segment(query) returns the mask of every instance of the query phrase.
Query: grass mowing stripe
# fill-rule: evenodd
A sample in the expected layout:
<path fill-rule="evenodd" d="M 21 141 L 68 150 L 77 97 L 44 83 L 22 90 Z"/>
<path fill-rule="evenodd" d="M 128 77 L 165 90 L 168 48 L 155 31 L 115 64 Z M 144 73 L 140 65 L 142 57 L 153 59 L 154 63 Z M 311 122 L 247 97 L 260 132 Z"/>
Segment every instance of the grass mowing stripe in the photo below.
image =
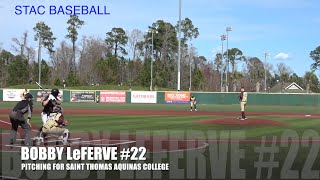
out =
<path fill-rule="evenodd" d="M 160 120 L 155 119 L 148 121 L 143 121 L 143 120 L 135 122 L 136 123 L 130 123 L 130 121 L 127 123 L 120 122 L 107 127 L 105 128 L 110 129 L 123 129 L 124 127 L 130 129 L 135 129 L 139 128 L 140 129 L 146 129 L 146 130 L 153 127 L 163 128 L 167 128 L 168 126 L 168 124 L 174 125 L 175 124 L 185 124 L 186 122 L 187 121 L 181 122 L 180 123 L 178 119 L 177 121 L 177 117 L 172 117 L 170 118 L 165 119 L 167 120 L 158 119 Z M 178 117 L 180 118 L 184 120 L 186 119 L 183 117 Z M 186 120 L 189 121 L 191 120 Z M 125 123 L 125 127 L 124 125 Z M 90 128 L 90 125 L 89 126 Z"/>

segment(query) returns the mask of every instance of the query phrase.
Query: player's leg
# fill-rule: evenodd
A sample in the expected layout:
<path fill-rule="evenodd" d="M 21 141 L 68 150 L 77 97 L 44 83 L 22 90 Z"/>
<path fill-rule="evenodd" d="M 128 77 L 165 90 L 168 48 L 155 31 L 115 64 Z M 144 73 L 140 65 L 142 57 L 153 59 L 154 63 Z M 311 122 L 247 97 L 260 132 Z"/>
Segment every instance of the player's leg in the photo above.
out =
<path fill-rule="evenodd" d="M 70 136 L 70 133 L 68 129 L 65 129 L 63 133 L 63 140 L 62 138 L 63 145 L 68 145 L 68 140 Z"/>
<path fill-rule="evenodd" d="M 43 126 L 47 121 L 48 119 L 48 115 L 47 114 L 42 112 L 41 114 L 41 118 L 43 123 Z"/>
<path fill-rule="evenodd" d="M 241 120 L 244 120 L 245 119 L 245 115 L 244 108 L 245 110 L 244 105 L 246 103 L 243 102 L 240 103 L 241 107 Z"/>
<path fill-rule="evenodd" d="M 50 134 L 52 134 L 58 136 L 62 136 L 62 142 L 65 146 L 66 145 L 68 144 L 68 140 L 70 136 L 69 130 L 64 128 L 58 127 L 54 127 L 48 130 L 46 128 L 45 133 Z"/>
<path fill-rule="evenodd" d="M 43 132 L 43 126 L 41 126 L 38 131 L 35 138 L 37 140 L 36 144 L 41 144 L 39 143 L 43 142 L 44 135 Z M 42 112 L 41 115 L 41 119 L 43 123 L 44 126 L 45 124 L 46 123 L 48 119 L 48 115 L 47 114 Z"/>
<path fill-rule="evenodd" d="M 11 125 L 11 129 L 9 142 L 10 144 L 14 144 L 16 143 L 16 139 L 17 131 L 19 125 L 17 120 L 16 120 L 12 117 L 10 116 Z"/>
<path fill-rule="evenodd" d="M 24 144 L 27 146 L 31 145 L 31 128 L 29 124 L 25 121 L 19 121 L 19 125 L 21 126 L 25 133 Z"/>
<path fill-rule="evenodd" d="M 193 103 L 191 101 L 190 106 L 190 111 L 194 110 L 193 109 Z"/>
<path fill-rule="evenodd" d="M 245 119 L 247 119 L 245 114 L 246 102 L 244 102 L 243 117 Z"/>
<path fill-rule="evenodd" d="M 194 103 L 194 108 L 196 112 L 197 110 L 196 103 Z"/>

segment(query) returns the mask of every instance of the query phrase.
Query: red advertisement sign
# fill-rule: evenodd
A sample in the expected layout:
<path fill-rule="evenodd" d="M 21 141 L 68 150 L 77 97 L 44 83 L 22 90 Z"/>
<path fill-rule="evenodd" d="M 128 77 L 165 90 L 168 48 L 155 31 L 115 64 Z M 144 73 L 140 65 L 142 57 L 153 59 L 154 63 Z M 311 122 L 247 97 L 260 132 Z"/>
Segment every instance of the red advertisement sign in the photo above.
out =
<path fill-rule="evenodd" d="M 101 91 L 100 94 L 100 102 L 103 103 L 126 103 L 126 91 Z"/>

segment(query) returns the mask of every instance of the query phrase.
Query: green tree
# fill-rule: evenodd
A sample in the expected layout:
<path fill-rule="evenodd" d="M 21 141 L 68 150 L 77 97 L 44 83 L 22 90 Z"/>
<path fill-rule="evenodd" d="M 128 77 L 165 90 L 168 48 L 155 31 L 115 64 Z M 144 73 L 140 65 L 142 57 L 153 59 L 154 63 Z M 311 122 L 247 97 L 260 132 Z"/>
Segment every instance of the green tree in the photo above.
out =
<path fill-rule="evenodd" d="M 76 48 L 75 44 L 78 38 L 78 33 L 77 29 L 79 29 L 84 25 L 84 21 L 80 20 L 78 16 L 76 15 L 70 15 L 70 17 L 67 22 L 67 23 L 69 26 L 67 27 L 68 33 L 66 36 L 66 38 L 70 39 L 72 43 L 73 56 L 71 62 L 70 68 L 74 71 L 76 70 L 76 65 L 75 54 Z"/>
<path fill-rule="evenodd" d="M 156 71 L 154 74 L 155 87 L 173 88 L 175 81 L 174 81 L 176 78 L 172 81 L 172 73 L 169 72 L 174 72 L 174 65 L 173 60 L 169 60 L 168 62 L 164 61 L 162 61 L 159 59 L 157 59 L 155 63 L 154 69 L 156 69 Z M 150 78 L 150 74 L 149 72 L 149 76 Z M 149 83 L 150 85 L 150 80 Z M 149 64 L 150 66 L 150 63 Z"/>
<path fill-rule="evenodd" d="M 289 82 L 293 83 L 294 81 L 296 83 L 303 88 L 305 88 L 304 80 L 301 76 L 300 78 L 296 73 L 293 73 L 290 77 Z"/>
<path fill-rule="evenodd" d="M 281 63 L 277 64 L 277 72 L 276 72 L 280 77 L 280 82 L 285 83 L 289 81 L 290 80 L 290 76 L 293 72 L 290 67 L 286 66 L 284 63 Z"/>
<path fill-rule="evenodd" d="M 192 22 L 189 18 L 185 18 L 185 19 L 181 21 L 181 31 L 183 35 L 183 37 L 181 39 L 181 43 L 184 44 L 186 44 L 190 39 L 190 42 L 193 38 L 196 39 L 199 35 L 199 33 L 198 28 L 195 27 Z M 176 26 L 177 32 L 178 32 L 179 25 L 179 21 Z"/>
<path fill-rule="evenodd" d="M 119 63 L 118 57 L 111 55 L 113 56 L 109 56 L 105 59 L 101 59 L 98 61 L 97 62 L 95 68 L 97 70 L 99 77 L 101 77 L 102 82 L 104 83 L 111 84 L 115 84 L 119 83 Z"/>
<path fill-rule="evenodd" d="M 54 46 L 54 42 L 56 39 L 57 38 L 53 37 L 53 32 L 52 34 L 51 28 L 42 21 L 39 22 L 35 24 L 37 25 L 32 29 L 35 31 L 35 35 L 34 37 L 35 41 L 38 41 L 38 61 L 42 60 L 41 59 L 41 47 L 43 46 L 48 50 L 50 57 L 52 57 L 54 52 L 53 48 Z M 40 63 L 39 61 L 38 63 Z"/>
<path fill-rule="evenodd" d="M 202 70 L 197 67 L 199 66 L 195 66 L 192 77 L 192 84 L 193 90 L 202 90 L 203 86 L 205 82 L 204 81 L 204 76 L 202 71 L 200 71 Z"/>
<path fill-rule="evenodd" d="M 320 69 L 320 47 L 319 45 L 316 49 L 310 52 L 310 56 L 314 61 L 314 62 L 311 66 L 312 70 Z"/>
<path fill-rule="evenodd" d="M 27 60 L 22 57 L 23 56 L 17 55 L 19 56 L 15 56 L 9 64 L 8 69 L 8 85 L 13 85 L 24 84 L 28 83 L 29 77 L 29 72 L 28 74 L 29 69 L 29 65 Z"/>
<path fill-rule="evenodd" d="M 54 81 L 54 86 L 58 86 L 58 87 L 62 85 L 60 79 L 58 78 L 57 77 Z"/>
<path fill-rule="evenodd" d="M 53 32 L 52 34 L 51 28 L 42 21 L 39 22 L 35 24 L 37 25 L 32 29 L 36 32 L 34 33 L 36 33 L 34 37 L 35 41 L 38 41 L 39 45 L 38 47 L 40 52 L 41 52 L 41 47 L 44 46 L 49 52 L 50 53 L 54 52 L 53 49 L 54 45 L 54 41 L 57 39 L 54 37 L 53 36 Z"/>
<path fill-rule="evenodd" d="M 236 48 L 233 48 L 228 50 L 229 62 L 231 64 L 232 68 L 232 74 L 234 74 L 236 65 L 237 62 L 235 61 L 239 61 L 243 60 L 244 57 L 242 51 L 240 49 Z M 225 55 L 226 57 L 226 52 Z"/>
<path fill-rule="evenodd" d="M 232 68 L 232 72 L 230 76 L 231 84 L 233 84 L 236 82 L 232 82 L 232 78 L 233 79 L 235 80 L 237 78 L 233 78 L 235 77 L 235 70 L 236 64 L 237 62 L 235 61 L 242 61 L 245 57 L 243 55 L 242 51 L 240 49 L 236 48 L 233 48 L 228 50 L 229 62 L 230 63 Z M 229 84 L 230 86 L 230 81 L 228 82 Z M 226 57 L 226 52 L 225 55 Z"/>
<path fill-rule="evenodd" d="M 175 28 L 171 23 L 163 21 L 164 20 L 158 20 L 150 26 L 148 28 L 159 33 L 154 33 L 154 50 L 156 55 L 156 59 L 171 59 L 170 53 L 175 52 L 176 52 L 178 45 L 177 33 Z M 149 31 L 145 37 L 147 46 L 152 44 L 152 33 Z"/>
<path fill-rule="evenodd" d="M 241 72 L 235 71 L 233 76 L 232 77 L 231 81 L 233 82 L 232 86 L 233 84 L 233 92 L 237 91 L 237 86 L 241 83 L 239 82 L 242 77 L 243 79 L 243 74 Z"/>
<path fill-rule="evenodd" d="M 41 79 L 43 84 L 49 84 L 50 75 L 51 73 L 50 68 L 44 59 L 43 61 L 42 59 L 41 64 Z M 33 65 L 33 77 L 37 77 L 38 73 L 39 75 L 39 70 L 38 65 L 40 65 L 36 62 L 34 62 Z"/>
<path fill-rule="evenodd" d="M 0 54 L 0 87 L 5 87 L 7 85 L 8 75 L 9 77 L 8 72 L 8 66 L 10 62 L 14 59 L 14 54 L 13 56 L 10 52 L 3 50 L 2 50 Z"/>
<path fill-rule="evenodd" d="M 124 46 L 126 45 L 128 41 L 128 37 L 125 32 L 122 28 L 112 28 L 112 30 L 111 31 L 106 33 L 106 37 L 105 42 L 112 47 L 114 51 L 114 55 L 117 56 L 118 56 L 118 51 L 119 51 L 124 55 L 128 54 L 127 53 Z"/>
<path fill-rule="evenodd" d="M 216 68 L 216 71 L 221 72 L 223 68 L 222 67 L 222 54 L 221 53 L 217 53 L 214 60 L 214 64 Z"/>
<path fill-rule="evenodd" d="M 66 80 L 66 84 L 68 84 L 68 86 L 76 86 L 80 85 L 80 81 L 78 77 L 76 76 L 75 71 L 74 73 L 71 69 L 71 72 L 70 70 Z"/>
<path fill-rule="evenodd" d="M 143 65 L 142 70 L 140 73 L 139 77 L 140 83 L 143 87 L 150 87 L 151 77 L 151 58 L 145 58 Z M 160 85 L 160 83 L 158 79 L 156 80 L 155 81 L 155 85 L 161 86 Z M 158 73 L 161 71 L 157 71 Z M 159 68 L 158 66 L 157 69 Z"/>
<path fill-rule="evenodd" d="M 264 65 L 260 59 L 256 57 L 252 57 L 254 58 L 250 58 L 247 60 L 250 64 L 248 66 L 248 70 L 250 77 L 253 83 L 254 81 L 255 83 L 260 81 L 265 78 L 264 77 L 265 72 L 264 69 Z"/>
<path fill-rule="evenodd" d="M 318 86 L 319 86 L 319 80 L 316 75 L 312 72 L 306 72 L 306 74 L 304 76 L 304 80 L 305 84 L 310 84 L 310 89 L 311 91 L 316 93 L 320 92 L 320 90 Z"/>

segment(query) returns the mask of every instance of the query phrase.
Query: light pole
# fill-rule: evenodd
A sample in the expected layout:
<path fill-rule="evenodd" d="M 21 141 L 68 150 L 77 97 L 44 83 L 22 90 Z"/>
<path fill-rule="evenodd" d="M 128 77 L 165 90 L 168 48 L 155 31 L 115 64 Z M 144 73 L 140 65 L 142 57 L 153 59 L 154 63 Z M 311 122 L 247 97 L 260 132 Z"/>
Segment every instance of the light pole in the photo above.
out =
<path fill-rule="evenodd" d="M 227 37 L 226 35 L 227 43 L 227 61 L 226 59 L 227 63 L 226 80 L 226 92 L 228 92 L 228 79 L 229 67 L 229 63 L 228 48 L 228 43 L 229 35 L 229 31 L 232 31 L 232 27 L 227 27 L 226 29 Z"/>
<path fill-rule="evenodd" d="M 151 29 L 150 31 L 149 29 L 149 33 L 151 30 L 152 40 L 152 47 L 151 62 L 151 78 L 150 87 L 150 91 L 154 90 L 153 89 L 153 69 L 154 55 L 154 33 L 158 33 L 158 31 Z"/>
<path fill-rule="evenodd" d="M 188 52 L 189 56 L 188 55 L 189 59 L 189 74 L 190 78 L 189 87 L 189 91 L 191 91 L 192 84 L 191 86 L 192 82 L 192 73 L 191 58 L 191 51 L 192 43 L 189 48 L 189 54 Z"/>
<path fill-rule="evenodd" d="M 224 56 L 223 55 L 224 51 L 223 50 L 223 41 L 226 40 L 226 35 L 221 35 L 220 38 L 221 36 L 222 47 L 222 51 L 221 56 L 222 54 L 221 61 L 221 77 L 220 88 L 222 93 L 223 82 L 222 84 L 223 80 L 223 71 L 222 66 L 224 57 L 223 59 Z M 226 70 L 226 67 L 225 68 Z"/>
<path fill-rule="evenodd" d="M 178 38 L 179 36 L 178 43 L 178 73 L 177 86 L 177 90 L 180 91 L 180 66 L 181 50 L 181 0 L 179 0 L 179 16 L 178 31 Z"/>
<path fill-rule="evenodd" d="M 266 80 L 267 82 L 266 69 L 266 60 L 269 55 L 266 51 L 264 54 L 265 58 L 264 69 L 265 72 L 264 75 L 265 73 L 264 82 L 265 94 L 267 91 L 267 85 Z"/>
<path fill-rule="evenodd" d="M 38 79 L 38 83 L 41 84 L 41 61 L 42 63 L 41 58 L 41 50 L 42 36 L 41 32 L 39 32 L 39 38 L 38 53 L 38 68 L 39 74 Z"/>

